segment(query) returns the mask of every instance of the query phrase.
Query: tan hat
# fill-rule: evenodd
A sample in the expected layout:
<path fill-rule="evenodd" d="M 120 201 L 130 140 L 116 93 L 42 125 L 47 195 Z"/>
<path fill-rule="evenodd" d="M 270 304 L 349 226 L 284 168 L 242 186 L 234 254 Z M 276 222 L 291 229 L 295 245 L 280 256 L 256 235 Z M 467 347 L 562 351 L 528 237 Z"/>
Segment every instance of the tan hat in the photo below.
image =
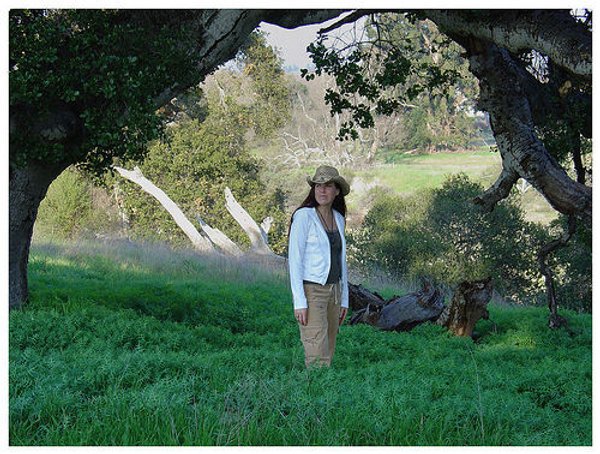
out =
<path fill-rule="evenodd" d="M 338 170 L 331 166 L 323 165 L 318 167 L 312 179 L 307 175 L 307 182 L 311 187 L 318 183 L 325 183 L 333 181 L 338 184 L 341 190 L 341 195 L 346 196 L 350 191 L 350 187 L 344 178 L 340 176 Z"/>

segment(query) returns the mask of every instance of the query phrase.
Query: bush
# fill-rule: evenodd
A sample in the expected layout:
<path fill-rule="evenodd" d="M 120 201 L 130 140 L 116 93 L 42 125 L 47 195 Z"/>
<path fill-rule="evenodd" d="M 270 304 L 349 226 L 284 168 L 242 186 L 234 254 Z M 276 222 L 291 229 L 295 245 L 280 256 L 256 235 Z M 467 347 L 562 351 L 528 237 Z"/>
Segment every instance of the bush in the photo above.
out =
<path fill-rule="evenodd" d="M 556 297 L 560 306 L 578 311 L 592 312 L 592 231 L 580 225 L 576 231 L 565 247 L 557 250 L 550 258 L 550 262 L 555 278 Z M 559 237 L 567 228 L 567 217 L 563 216 L 552 222 L 550 226 L 553 239 Z"/>
<path fill-rule="evenodd" d="M 463 280 L 480 279 L 489 276 L 493 278 L 495 287 L 503 296 L 522 301 L 538 296 L 544 290 L 542 278 L 537 269 L 536 254 L 540 246 L 549 238 L 540 226 L 525 221 L 521 210 L 514 200 L 504 200 L 490 213 L 484 213 L 471 200 L 484 191 L 482 186 L 469 180 L 465 174 L 448 177 L 441 188 L 421 191 L 410 197 L 384 196 L 375 204 L 365 218 L 362 228 L 349 236 L 352 258 L 367 267 L 382 268 L 395 276 L 415 280 L 426 278 L 440 284 L 456 285 Z"/>
<path fill-rule="evenodd" d="M 41 202 L 34 228 L 34 236 L 49 239 L 72 239 L 82 237 L 91 237 L 97 234 L 104 234 L 115 236 L 120 229 L 118 209 L 114 206 L 107 191 L 101 187 L 95 186 L 90 177 L 73 167 L 66 170 L 51 184 L 45 197 Z"/>
<path fill-rule="evenodd" d="M 84 225 L 91 215 L 92 209 L 91 187 L 80 173 L 70 167 L 60 175 L 51 185 L 44 200 L 40 204 L 37 221 L 35 225 L 38 234 L 53 236 L 60 238 L 71 238 L 81 231 Z"/>

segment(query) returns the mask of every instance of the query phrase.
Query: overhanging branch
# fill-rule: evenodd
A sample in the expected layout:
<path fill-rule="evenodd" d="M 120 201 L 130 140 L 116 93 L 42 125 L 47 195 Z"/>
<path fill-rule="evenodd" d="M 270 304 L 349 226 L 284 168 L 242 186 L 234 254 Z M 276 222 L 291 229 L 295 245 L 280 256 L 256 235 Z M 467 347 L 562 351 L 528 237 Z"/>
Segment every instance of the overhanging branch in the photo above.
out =
<path fill-rule="evenodd" d="M 513 172 L 525 179 L 541 193 L 555 210 L 567 215 L 574 215 L 583 221 L 587 227 L 591 229 L 592 213 L 592 192 L 590 188 L 573 180 L 548 152 L 535 133 L 530 105 L 521 84 L 519 76 L 519 69 L 507 51 L 487 42 L 461 36 L 450 36 L 464 46 L 469 55 L 470 69 L 480 81 L 480 106 L 489 113 L 491 126 L 503 160 L 503 166 L 509 173 L 498 181 L 498 186 L 482 199 L 482 205 L 487 206 L 504 191 L 499 189 L 515 178 L 509 172 Z"/>
<path fill-rule="evenodd" d="M 493 43 L 513 53 L 518 53 L 534 49 L 548 56 L 554 63 L 591 82 L 592 74 L 592 34 L 584 25 L 573 18 L 568 10 L 425 10 L 425 15 L 435 23 L 445 34 L 452 35 L 460 34 Z"/>

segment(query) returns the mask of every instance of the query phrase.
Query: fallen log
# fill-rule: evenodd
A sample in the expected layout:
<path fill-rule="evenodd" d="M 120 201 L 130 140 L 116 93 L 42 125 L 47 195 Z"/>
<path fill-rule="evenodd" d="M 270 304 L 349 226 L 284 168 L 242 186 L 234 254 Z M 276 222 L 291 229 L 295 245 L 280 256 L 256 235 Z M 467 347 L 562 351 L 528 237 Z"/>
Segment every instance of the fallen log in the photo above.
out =
<path fill-rule="evenodd" d="M 350 320 L 350 324 L 366 323 L 383 330 L 396 331 L 409 331 L 416 326 L 426 322 L 431 322 L 444 326 L 458 336 L 472 336 L 474 326 L 480 318 L 489 319 L 487 305 L 491 298 L 493 288 L 490 278 L 479 281 L 465 281 L 458 285 L 448 307 L 444 303 L 444 296 L 440 289 L 430 284 L 426 283 L 420 291 L 410 293 L 403 296 L 396 296 L 386 301 L 379 295 L 369 291 L 363 287 L 350 284 L 349 293 L 349 304 L 354 312 Z"/>
<path fill-rule="evenodd" d="M 349 306 L 354 311 L 359 311 L 370 305 L 373 307 L 383 306 L 387 303 L 378 293 L 372 292 L 360 285 L 349 283 Z"/>

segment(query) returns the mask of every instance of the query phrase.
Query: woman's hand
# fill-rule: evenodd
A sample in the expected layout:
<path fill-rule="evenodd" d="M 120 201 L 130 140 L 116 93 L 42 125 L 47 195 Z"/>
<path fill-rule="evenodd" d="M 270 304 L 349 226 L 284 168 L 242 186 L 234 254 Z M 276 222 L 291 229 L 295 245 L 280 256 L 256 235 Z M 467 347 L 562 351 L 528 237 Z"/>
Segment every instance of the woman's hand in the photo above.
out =
<path fill-rule="evenodd" d="M 349 310 L 345 307 L 341 307 L 340 311 L 339 320 L 339 325 L 343 325 L 342 324 L 347 314 L 347 310 Z"/>
<path fill-rule="evenodd" d="M 309 311 L 305 308 L 303 309 L 298 309 L 294 310 L 294 314 L 296 319 L 297 319 L 298 323 L 304 326 L 307 324 L 307 311 Z"/>

